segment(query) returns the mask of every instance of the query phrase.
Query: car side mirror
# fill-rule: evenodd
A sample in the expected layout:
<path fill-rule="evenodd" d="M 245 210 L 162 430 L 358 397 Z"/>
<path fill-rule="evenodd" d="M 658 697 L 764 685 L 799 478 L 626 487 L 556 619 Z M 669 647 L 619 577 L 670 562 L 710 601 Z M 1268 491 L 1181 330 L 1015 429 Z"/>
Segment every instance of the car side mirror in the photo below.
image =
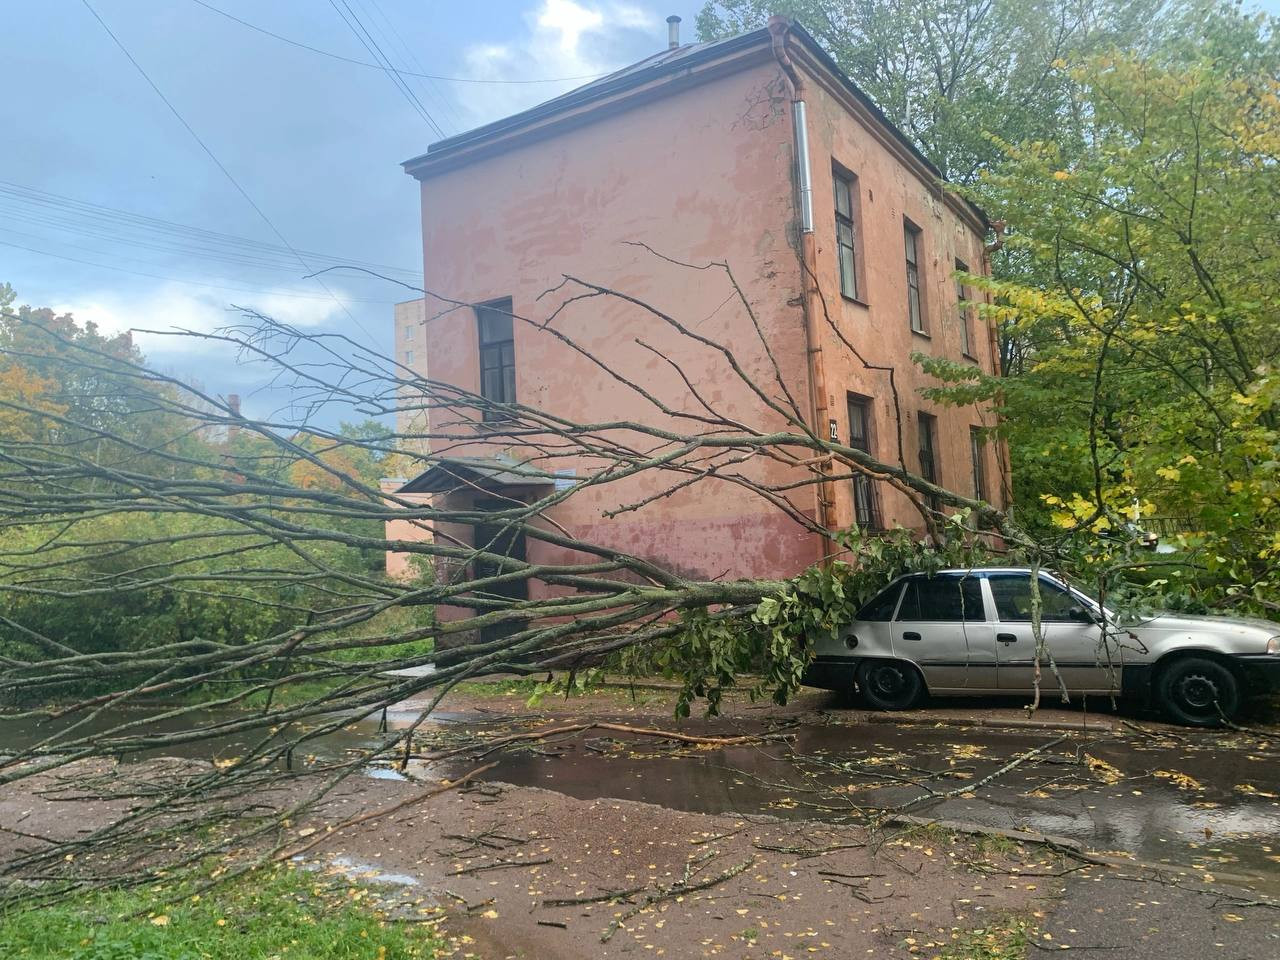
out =
<path fill-rule="evenodd" d="M 1082 606 L 1077 605 L 1069 608 L 1067 612 L 1069 619 L 1075 622 L 1086 623 L 1097 623 L 1096 619 L 1090 611 Z"/>

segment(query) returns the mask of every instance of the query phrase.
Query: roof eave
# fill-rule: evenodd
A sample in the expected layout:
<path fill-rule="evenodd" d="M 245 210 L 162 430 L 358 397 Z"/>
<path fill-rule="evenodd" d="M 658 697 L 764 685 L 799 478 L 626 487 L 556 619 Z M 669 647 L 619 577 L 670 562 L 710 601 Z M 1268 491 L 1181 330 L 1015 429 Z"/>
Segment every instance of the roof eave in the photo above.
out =
<path fill-rule="evenodd" d="M 874 132 L 880 132 L 883 143 L 924 180 L 931 183 L 938 189 L 949 206 L 958 214 L 971 220 L 971 225 L 982 231 L 990 229 L 989 217 L 977 205 L 954 191 L 944 178 L 942 172 L 921 151 L 843 71 L 835 61 L 801 25 L 793 23 L 790 34 L 802 41 L 792 58 L 814 79 L 823 83 L 830 92 L 848 100 L 865 115 L 863 124 Z"/>
<path fill-rule="evenodd" d="M 769 55 L 770 36 L 767 30 L 761 29 L 732 38 L 704 51 L 696 51 L 682 58 L 635 72 L 623 73 L 614 80 L 589 85 L 521 112 L 459 135 L 431 144 L 427 152 L 400 164 L 406 173 L 420 180 L 456 166 L 459 162 L 506 146 L 529 135 L 545 134 L 596 119 L 602 112 L 623 109 L 645 99 L 673 92 L 673 84 L 681 87 L 722 73 L 726 64 L 732 69 L 743 68 Z"/>
<path fill-rule="evenodd" d="M 595 120 L 604 114 L 672 93 L 684 86 L 751 65 L 758 58 L 772 58 L 772 39 L 767 27 L 737 36 L 676 60 L 637 71 L 620 73 L 615 79 L 592 84 L 468 132 L 432 144 L 425 153 L 400 164 L 407 174 L 422 180 L 524 141 L 552 135 Z M 799 42 L 794 49 L 797 59 L 810 75 L 857 106 L 870 129 L 879 133 L 886 146 L 941 192 L 948 205 L 981 232 L 989 229 L 990 221 L 979 207 L 948 188 L 940 171 L 841 69 L 835 61 L 800 24 L 793 22 L 789 34 Z"/>

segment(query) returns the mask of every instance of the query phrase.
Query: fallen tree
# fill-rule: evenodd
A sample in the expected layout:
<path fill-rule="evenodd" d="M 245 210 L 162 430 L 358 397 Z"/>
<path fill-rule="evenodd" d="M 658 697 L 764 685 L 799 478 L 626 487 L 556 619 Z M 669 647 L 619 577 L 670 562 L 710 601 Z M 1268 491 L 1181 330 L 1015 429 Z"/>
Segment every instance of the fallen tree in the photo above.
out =
<path fill-rule="evenodd" d="M 598 368 L 647 415 L 580 423 L 539 404 L 494 402 L 455 384 L 429 380 L 344 334 L 313 334 L 245 310 L 243 323 L 215 333 L 173 334 L 228 346 L 292 391 L 302 418 L 246 418 L 236 403 L 156 370 L 138 355 L 73 336 L 45 315 L 6 316 L 11 330 L 0 354 L 9 365 L 37 364 L 46 375 L 34 389 L 0 399 L 15 424 L 0 452 L 0 592 L 0 695 L 16 706 L 7 720 L 42 720 L 41 734 L 0 759 L 0 785 L 57 774 L 74 779 L 86 761 L 152 756 L 215 740 L 243 743 L 238 757 L 150 783 L 126 815 L 74 841 L 41 843 L 4 863 L 8 878 L 45 877 L 41 895 L 197 863 L 212 853 L 253 848 L 265 859 L 289 847 L 279 828 L 379 757 L 409 758 L 420 725 L 455 684 L 495 674 L 576 674 L 623 652 L 645 651 L 683 682 L 676 713 L 703 697 L 712 711 L 743 672 L 758 678 L 749 692 L 783 701 L 798 686 L 816 635 L 837 633 L 861 603 L 901 571 L 975 562 L 994 542 L 1036 564 L 1062 564 L 1062 544 L 1037 544 L 993 506 L 936 485 L 907 468 L 900 431 L 894 458 L 883 460 L 833 438 L 811 420 L 726 264 L 722 270 L 753 341 L 732 347 L 649 304 L 589 280 L 564 277 L 545 316 L 511 316 Z M 695 489 L 709 499 L 726 489 L 743 492 L 827 543 L 825 559 L 796 576 L 746 580 L 694 575 L 567 529 L 556 520 L 556 507 L 576 497 L 595 497 L 616 517 Z M 679 375 L 680 397 L 663 397 L 556 326 L 564 310 L 622 304 L 716 359 L 716 374 L 750 397 L 757 420 L 722 410 L 676 352 L 633 341 Z M 388 493 L 352 466 L 360 455 L 419 474 L 483 450 L 520 452 L 506 467 L 537 491 L 490 507 Z M 873 537 L 824 525 L 798 498 L 822 499 L 833 483 L 865 477 L 904 493 L 922 518 L 922 529 Z M 420 706 L 414 720 L 341 761 L 305 761 L 312 743 L 412 697 Z M 53 635 L 40 615 L 105 602 L 139 608 L 137 643 L 103 647 L 87 622 Z M 362 436 L 323 426 L 334 404 L 369 417 L 397 417 L 399 427 Z M 185 608 L 197 602 L 225 612 L 225 625 L 196 634 L 181 633 Z M 301 777 L 308 786 L 266 815 L 245 802 Z M 529 561 L 503 548 L 515 536 L 555 548 L 554 560 Z M 418 575 L 392 579 L 379 568 L 388 550 L 411 557 Z M 163 614 L 179 631 L 155 643 L 147 626 Z M 141 849 L 168 851 L 140 869 L 133 857 Z M 389 536 L 390 523 L 419 528 L 426 536 Z M 467 305 L 433 294 L 443 315 Z M 586 466 L 567 478 L 556 467 L 567 459 Z"/>

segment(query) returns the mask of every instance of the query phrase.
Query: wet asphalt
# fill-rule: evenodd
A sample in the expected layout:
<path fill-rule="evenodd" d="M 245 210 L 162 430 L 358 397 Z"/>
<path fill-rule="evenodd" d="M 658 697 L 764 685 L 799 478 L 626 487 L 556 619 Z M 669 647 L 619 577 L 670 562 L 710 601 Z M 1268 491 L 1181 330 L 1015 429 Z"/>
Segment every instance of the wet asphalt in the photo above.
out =
<path fill-rule="evenodd" d="M 1262 960 L 1280 959 L 1280 909 L 1249 901 L 1280 898 L 1280 742 L 1265 732 L 1166 730 L 1060 738 L 1062 732 L 846 723 L 826 719 L 821 722 L 759 723 L 720 721 L 706 731 L 720 735 L 751 731 L 772 737 L 756 744 L 707 749 L 594 731 L 503 751 L 486 779 L 553 790 L 580 799 L 621 798 L 692 812 L 839 821 L 864 819 L 868 813 L 903 807 L 917 815 L 1065 837 L 1087 848 L 1192 870 L 1199 884 L 1139 870 L 1084 868 L 1065 876 L 1063 891 L 1041 923 L 1043 939 L 1032 946 L 1030 956 L 1066 950 L 1136 958 Z M 371 743 L 377 723 L 369 718 L 311 745 L 321 756 L 350 752 Z M 0 742 L 10 749 L 24 745 L 48 730 L 0 718 Z M 244 744 L 230 741 L 188 745 L 187 756 L 231 756 Z M 445 735 L 472 727 L 478 717 L 445 714 L 433 729 Z M 1013 760 L 1038 748 L 1041 752 L 988 780 Z M 392 728 L 410 718 L 391 713 Z M 1236 896 L 1222 889 L 1240 884 Z M 450 775 L 447 765 L 432 775 Z"/>

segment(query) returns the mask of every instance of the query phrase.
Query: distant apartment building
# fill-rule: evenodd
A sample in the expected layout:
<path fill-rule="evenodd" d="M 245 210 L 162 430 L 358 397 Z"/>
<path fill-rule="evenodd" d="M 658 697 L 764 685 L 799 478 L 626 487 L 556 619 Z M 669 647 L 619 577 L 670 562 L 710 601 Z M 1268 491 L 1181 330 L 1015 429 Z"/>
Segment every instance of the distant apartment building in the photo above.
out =
<path fill-rule="evenodd" d="M 396 375 L 404 380 L 417 371 L 425 370 L 427 337 L 425 299 L 420 298 L 394 304 L 394 340 L 393 359 L 399 366 Z M 415 392 L 407 388 L 401 388 L 401 398 L 396 417 L 396 430 L 406 448 L 415 452 L 426 450 L 425 440 L 419 438 L 426 433 L 427 419 L 425 410 L 415 407 L 414 400 Z"/>
<path fill-rule="evenodd" d="M 768 28 L 717 42 L 678 45 L 527 111 L 438 143 L 403 165 L 421 184 L 425 288 L 440 296 L 397 306 L 397 357 L 434 381 L 460 385 L 498 403 L 519 401 L 580 422 L 656 418 L 653 408 L 545 330 L 510 317 L 544 318 L 576 290 L 571 285 L 549 294 L 567 275 L 611 287 L 695 326 L 700 334 L 731 346 L 756 378 L 773 376 L 759 337 L 722 272 L 677 265 L 726 261 L 750 304 L 788 388 L 815 427 L 889 462 L 899 463 L 946 487 L 1006 506 L 1008 470 L 1000 449 L 985 439 L 993 417 L 987 409 L 935 407 L 918 392 L 936 383 L 911 360 L 913 352 L 940 355 L 993 372 L 999 359 L 994 332 L 972 307 L 956 272 L 986 274 L 988 226 L 981 212 L 942 186 L 938 172 L 853 84 L 802 27 L 775 17 Z M 608 517 L 612 506 L 644 498 L 654 480 L 642 476 L 568 499 L 549 518 L 572 534 L 709 578 L 792 575 L 823 557 L 821 538 L 751 493 L 727 483 L 700 483 L 635 511 Z M 638 339 L 675 360 L 720 410 L 748 424 L 771 425 L 778 419 L 702 348 L 633 304 L 602 298 L 568 305 L 554 320 L 556 328 L 679 410 L 695 406 L 682 380 Z M 516 444 L 500 449 L 478 428 L 474 445 L 461 442 L 400 490 L 481 505 L 488 494 L 527 499 L 549 489 L 511 469 L 529 456 Z M 795 494 L 807 515 L 830 527 L 921 527 L 921 517 L 905 495 L 880 481 L 840 481 L 827 499 L 813 486 Z M 785 482 L 797 469 L 773 462 L 747 465 L 771 482 Z M 567 458 L 550 472 L 581 477 L 592 465 Z M 548 544 L 528 542 L 529 559 L 564 560 Z"/>

